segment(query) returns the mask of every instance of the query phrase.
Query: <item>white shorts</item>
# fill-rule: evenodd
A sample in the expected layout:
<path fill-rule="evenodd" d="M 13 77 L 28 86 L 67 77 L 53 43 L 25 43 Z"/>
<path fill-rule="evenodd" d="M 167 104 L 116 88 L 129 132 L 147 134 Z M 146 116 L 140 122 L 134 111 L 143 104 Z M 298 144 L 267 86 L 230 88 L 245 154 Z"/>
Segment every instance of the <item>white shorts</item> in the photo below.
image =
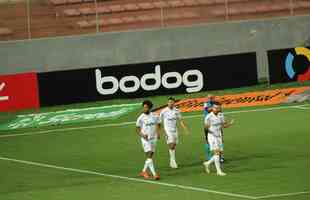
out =
<path fill-rule="evenodd" d="M 210 148 L 211 151 L 218 150 L 223 151 L 223 146 L 222 139 L 221 137 L 217 137 L 211 134 L 208 134 L 208 141 Z"/>
<path fill-rule="evenodd" d="M 145 153 L 148 152 L 155 152 L 156 148 L 157 139 L 152 139 L 146 140 L 143 138 L 141 138 L 141 141 L 143 149 Z"/>
<path fill-rule="evenodd" d="M 166 140 L 167 144 L 178 144 L 179 139 L 178 137 L 178 133 L 176 130 L 175 132 L 169 131 L 165 131 L 166 133 Z"/>

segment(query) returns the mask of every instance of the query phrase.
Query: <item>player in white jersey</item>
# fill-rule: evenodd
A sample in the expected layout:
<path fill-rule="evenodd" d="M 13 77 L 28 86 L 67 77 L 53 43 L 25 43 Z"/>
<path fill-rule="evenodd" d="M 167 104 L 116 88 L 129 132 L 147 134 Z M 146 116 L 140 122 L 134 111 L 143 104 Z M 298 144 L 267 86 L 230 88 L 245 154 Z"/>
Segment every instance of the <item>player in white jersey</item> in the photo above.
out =
<path fill-rule="evenodd" d="M 168 100 L 168 106 L 160 112 L 160 119 L 161 123 L 163 123 L 164 130 L 166 134 L 166 141 L 168 145 L 169 149 L 170 161 L 170 167 L 173 168 L 178 168 L 178 166 L 176 160 L 175 152 L 176 146 L 178 143 L 179 138 L 178 136 L 177 123 L 180 122 L 180 124 L 185 131 L 187 133 L 188 133 L 188 129 L 183 120 L 180 112 L 175 106 L 175 99 L 171 97 Z"/>
<path fill-rule="evenodd" d="M 154 179 L 157 180 L 160 178 L 158 173 L 156 173 L 153 161 L 153 155 L 156 149 L 156 145 L 157 141 L 160 137 L 159 130 L 159 120 L 158 116 L 157 116 L 151 112 L 151 110 L 153 106 L 152 102 L 148 100 L 147 100 L 143 102 L 143 112 L 138 118 L 136 124 L 136 131 L 139 136 L 140 136 L 143 149 L 147 157 L 142 171 L 139 175 L 145 178 L 145 179 L 149 179 L 150 177 L 147 170 L 149 169 L 152 174 Z"/>
<path fill-rule="evenodd" d="M 205 169 L 207 173 L 211 173 L 209 168 L 210 166 L 214 161 L 217 172 L 217 175 L 221 176 L 225 176 L 226 174 L 221 170 L 220 156 L 223 152 L 222 139 L 222 128 L 226 128 L 232 125 L 234 121 L 227 122 L 223 122 L 221 116 L 219 113 L 221 110 L 220 105 L 216 104 L 213 107 L 212 112 L 206 116 L 205 121 L 205 127 L 208 131 L 208 140 L 210 147 L 211 151 L 213 151 L 213 155 L 211 159 L 205 162 L 204 163 Z"/>

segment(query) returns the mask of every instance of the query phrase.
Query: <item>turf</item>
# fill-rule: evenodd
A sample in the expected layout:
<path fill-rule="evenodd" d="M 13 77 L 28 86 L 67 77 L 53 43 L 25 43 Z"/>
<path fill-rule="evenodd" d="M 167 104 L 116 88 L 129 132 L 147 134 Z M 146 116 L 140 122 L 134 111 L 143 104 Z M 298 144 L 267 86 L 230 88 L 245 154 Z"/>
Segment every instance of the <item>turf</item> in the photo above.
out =
<path fill-rule="evenodd" d="M 159 142 L 155 157 L 156 165 L 163 179 L 158 182 L 188 186 L 256 197 L 273 194 L 279 194 L 310 191 L 310 152 L 307 145 L 310 144 L 310 104 L 304 104 L 302 109 L 294 107 L 269 111 L 244 112 L 231 114 L 227 109 L 227 118 L 235 118 L 235 126 L 225 130 L 225 159 L 224 170 L 229 175 L 225 177 L 218 177 L 213 174 L 209 175 L 205 174 L 202 165 L 204 158 L 203 144 L 202 117 L 189 117 L 185 119 L 190 128 L 191 135 L 181 135 L 181 140 L 177 150 L 177 159 L 181 168 L 173 170 L 168 167 L 168 156 L 167 147 L 163 138 Z M 134 131 L 134 124 L 67 131 L 60 131 L 54 134 L 48 134 L 0 138 L 0 156 L 5 157 L 48 164 L 69 168 L 88 170 L 103 173 L 136 178 L 143 165 L 144 157 L 139 140 Z M 134 181 L 49 168 L 18 163 L 4 160 L 0 160 L 0 200 L 72 200 L 99 199 L 169 199 L 173 200 L 188 199 L 198 199 L 233 200 L 241 198 L 207 192 Z M 120 119 L 111 121 L 100 121 L 86 124 L 58 127 L 62 128 L 95 125 L 109 123 L 118 123 L 126 121 L 134 121 L 140 112 L 136 111 Z M 310 193 L 292 196 L 269 198 L 283 200 L 310 200 Z M 56 128 L 47 126 L 46 128 L 22 130 L 3 133 L 1 134 L 20 133 Z M 166 97 L 157 97 L 153 99 L 157 105 L 166 101 Z M 185 114 L 185 116 L 199 115 L 199 112 Z M 241 110 L 251 110 L 255 108 L 244 108 Z M 263 109 L 266 107 L 258 107 L 254 109 Z"/>
<path fill-rule="evenodd" d="M 119 104 L 134 103 L 140 103 L 146 98 L 139 98 L 135 99 L 116 99 L 103 101 L 84 103 L 75 104 L 58 106 L 47 107 L 43 107 L 39 109 L 33 110 L 32 109 L 23 111 L 13 112 L 0 112 L 0 123 L 5 123 L 15 118 L 19 114 L 40 113 L 58 111 L 67 109 L 84 108 L 100 106 L 113 105 Z M 269 85 L 265 83 L 262 83 L 258 85 L 247 87 L 237 88 L 215 91 L 208 91 L 191 94 L 185 94 L 173 95 L 176 99 L 193 98 L 205 97 L 211 93 L 215 95 L 236 94 L 246 92 L 260 91 L 272 89 L 293 87 L 297 87 L 310 86 L 310 81 L 308 81 L 303 83 L 295 82 L 277 84 Z M 22 133 L 26 131 L 37 131 L 49 129 L 53 129 L 56 127 L 47 127 L 43 128 L 39 127 L 39 128 L 23 130 L 13 130 L 9 132 L 0 130 L 0 134 L 9 134 Z M 165 104 L 169 96 L 155 96 L 147 98 L 155 102 L 155 107 L 160 106 Z M 111 123 L 105 120 L 106 121 L 98 121 L 82 123 L 77 126 L 90 125 L 95 125 L 105 123 Z M 120 118 L 117 122 L 131 121 L 135 115 L 127 115 Z M 64 125 L 61 127 L 74 127 L 77 125 Z"/>

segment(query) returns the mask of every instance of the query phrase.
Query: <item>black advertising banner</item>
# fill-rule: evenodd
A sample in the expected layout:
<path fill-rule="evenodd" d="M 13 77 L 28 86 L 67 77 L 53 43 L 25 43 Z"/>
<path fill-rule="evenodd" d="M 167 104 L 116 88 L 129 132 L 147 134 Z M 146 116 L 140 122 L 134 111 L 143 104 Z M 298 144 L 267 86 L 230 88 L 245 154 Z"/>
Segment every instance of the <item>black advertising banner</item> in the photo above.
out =
<path fill-rule="evenodd" d="M 286 49 L 274 50 L 268 51 L 269 72 L 270 82 L 273 83 L 279 83 L 295 81 L 303 82 L 309 80 L 310 80 L 310 47 L 295 47 L 297 48 Z"/>
<path fill-rule="evenodd" d="M 208 90 L 213 90 L 246 86 L 257 84 L 257 74 L 256 53 L 246 53 L 240 54 L 179 60 L 155 62 L 150 63 L 132 64 L 117 66 L 101 67 L 86 69 L 40 73 L 38 74 L 40 97 L 41 106 L 47 106 L 67 104 L 121 98 L 139 98 L 156 95 L 167 95 L 198 92 Z"/>

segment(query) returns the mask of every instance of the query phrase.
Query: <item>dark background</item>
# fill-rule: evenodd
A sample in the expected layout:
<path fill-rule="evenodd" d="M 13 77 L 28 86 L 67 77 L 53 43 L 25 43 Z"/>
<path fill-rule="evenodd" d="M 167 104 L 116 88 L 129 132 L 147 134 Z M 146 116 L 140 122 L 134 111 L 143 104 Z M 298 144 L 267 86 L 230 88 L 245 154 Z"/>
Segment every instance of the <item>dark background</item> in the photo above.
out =
<path fill-rule="evenodd" d="M 310 64 L 308 60 L 305 56 L 299 55 L 297 56 L 293 47 L 288 49 L 272 50 L 268 52 L 269 71 L 270 83 L 282 83 L 296 81 L 297 79 L 298 74 L 302 74 L 305 73 L 307 69 Z M 293 68 L 296 73 L 295 77 L 292 80 L 287 74 L 285 68 L 285 61 L 287 56 L 290 51 L 294 56 L 295 56 L 293 64 Z"/>
<path fill-rule="evenodd" d="M 97 92 L 96 87 L 95 69 L 100 69 L 103 76 L 113 76 L 118 78 L 118 80 L 125 76 L 132 75 L 136 76 L 140 79 L 143 74 L 155 72 L 155 66 L 159 64 L 161 67 L 161 77 L 165 72 L 178 71 L 182 76 L 185 71 L 197 69 L 202 72 L 204 80 L 204 88 L 200 91 L 210 90 L 214 90 L 247 86 L 257 84 L 257 72 L 256 53 L 247 53 L 241 54 L 199 58 L 156 62 L 149 63 L 133 64 L 118 66 L 100 67 L 96 68 L 75 70 L 40 73 L 38 74 L 39 90 L 41 106 L 47 106 L 67 104 L 102 100 L 120 98 L 139 98 L 156 95 L 164 95 L 186 93 L 186 86 L 182 84 L 179 88 L 173 89 L 167 89 L 162 86 L 157 91 L 145 91 L 141 88 L 134 93 L 123 93 L 120 89 L 112 95 L 103 96 Z"/>

